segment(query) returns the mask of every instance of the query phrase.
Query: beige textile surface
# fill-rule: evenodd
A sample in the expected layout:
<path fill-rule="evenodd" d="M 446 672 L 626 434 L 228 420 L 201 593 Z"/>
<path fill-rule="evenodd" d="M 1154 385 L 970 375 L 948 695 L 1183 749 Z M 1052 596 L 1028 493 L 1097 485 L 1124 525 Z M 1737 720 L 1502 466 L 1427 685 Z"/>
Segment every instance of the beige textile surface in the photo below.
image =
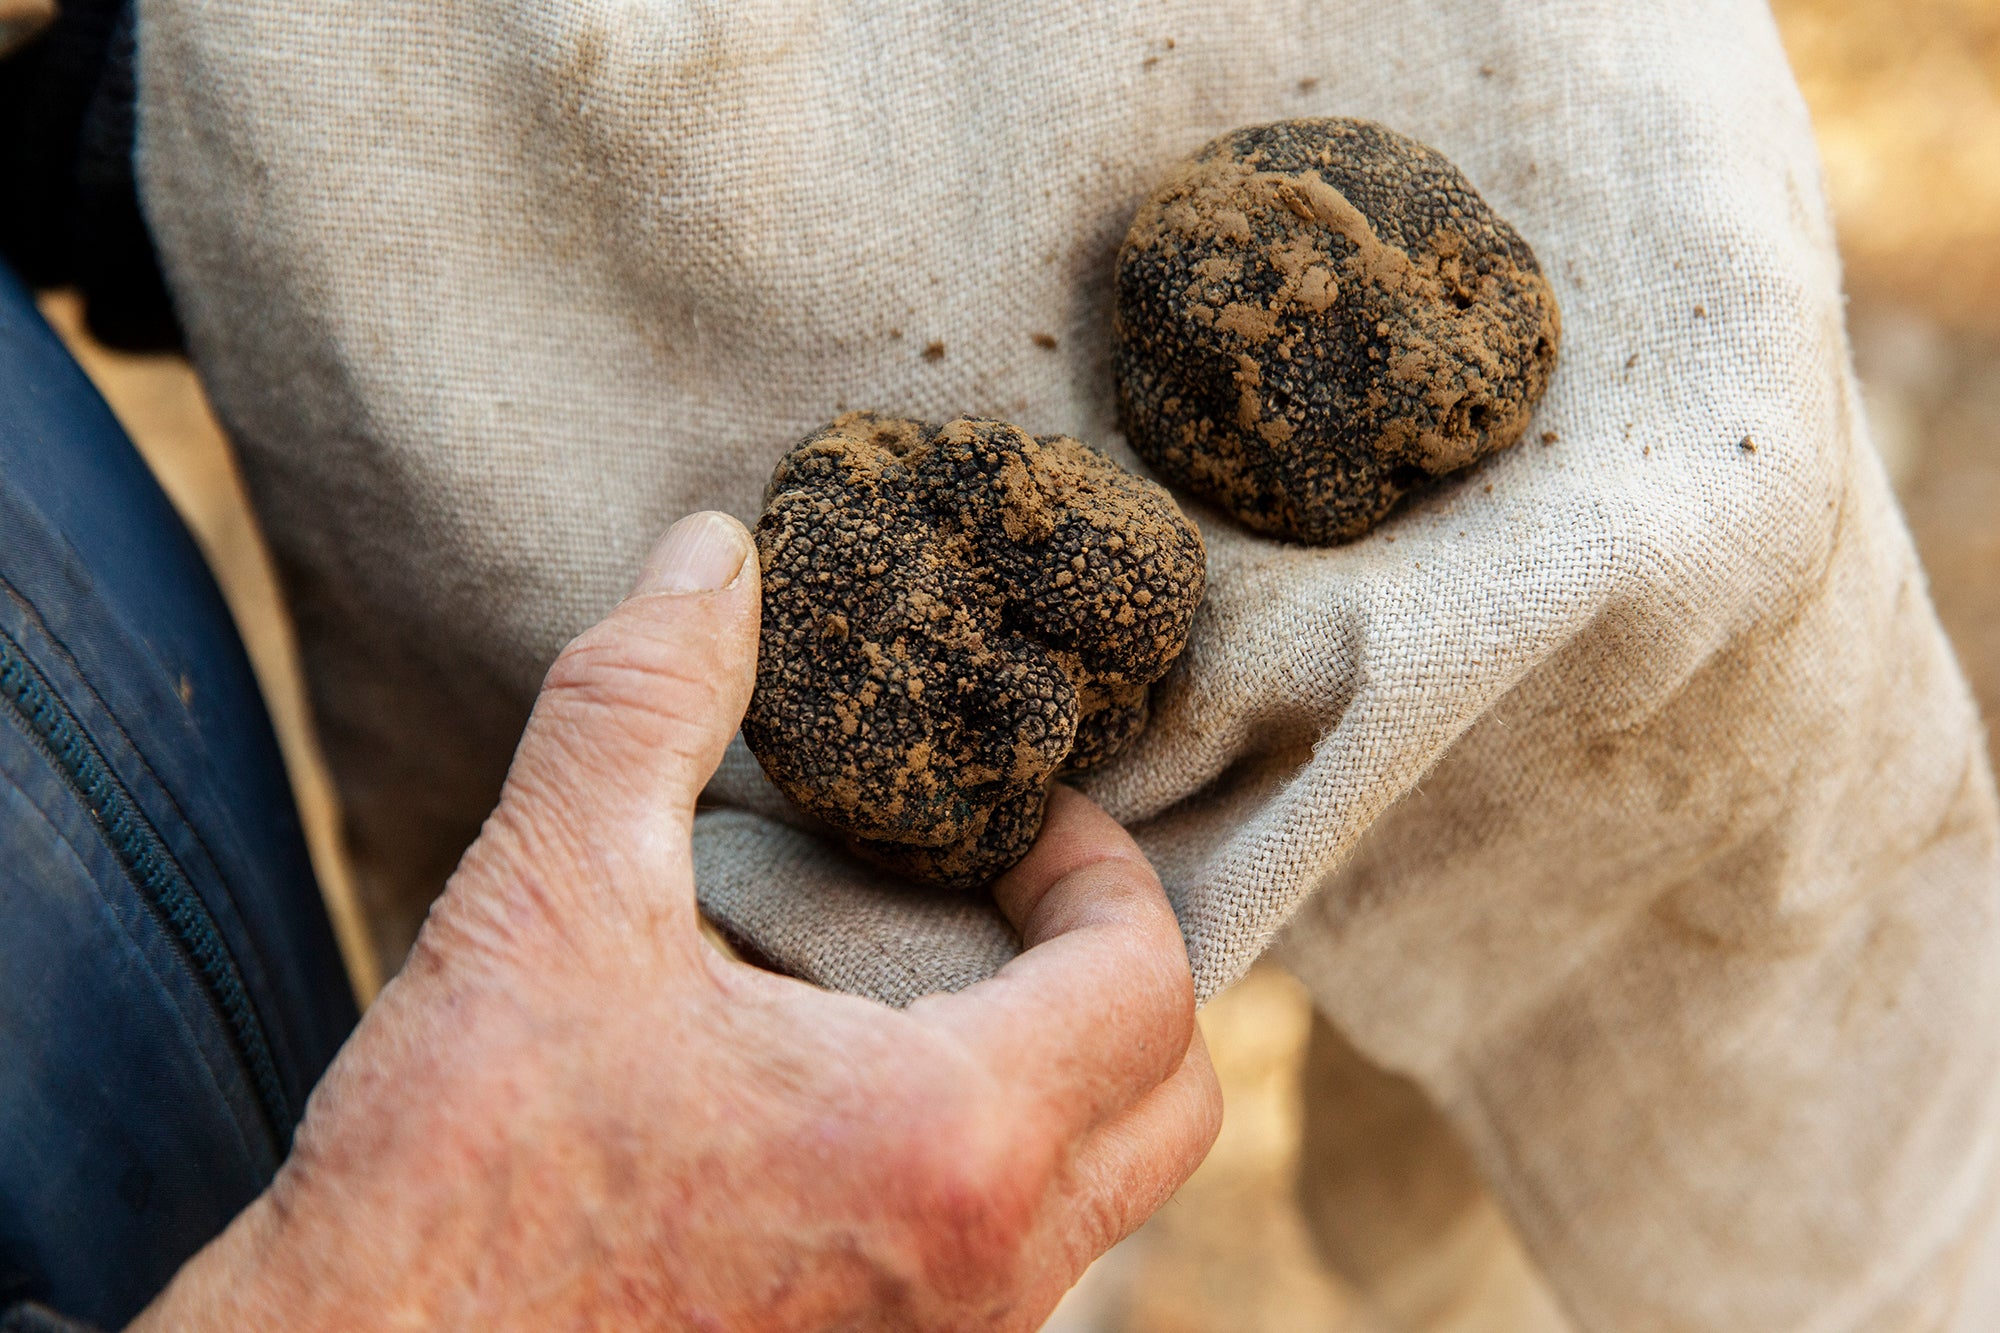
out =
<path fill-rule="evenodd" d="M 1958 1299 L 1995 1181 L 1996 813 L 1977 723 L 1856 412 L 1814 145 L 1767 14 L 1740 2 L 1631 4 L 1301 3 L 847 7 L 787 4 L 214 5 L 141 0 L 141 166 L 147 201 L 198 364 L 235 440 L 291 591 L 360 870 L 394 956 L 489 804 L 540 674 L 563 642 L 613 603 L 650 540 L 679 512 L 712 505 L 750 519 L 778 452 L 843 406 L 1003 416 L 1117 451 L 1107 367 L 1109 262 L 1134 205 L 1166 164 L 1228 126 L 1295 114 L 1369 115 L 1443 149 L 1535 245 L 1564 305 L 1564 361 L 1528 442 L 1348 548 L 1311 552 L 1252 537 L 1196 505 L 1212 556 L 1210 599 L 1140 745 L 1088 785 L 1142 840 L 1176 899 L 1203 994 L 1231 982 L 1274 937 L 1347 1041 L 1442 1106 L 1576 1322 L 1587 1330 L 1995 1327 L 2000 1308 Z M 739 750 L 712 787 L 696 846 L 708 911 L 786 967 L 894 1000 L 990 971 L 1013 946 L 990 912 L 880 886 L 798 827 Z"/>

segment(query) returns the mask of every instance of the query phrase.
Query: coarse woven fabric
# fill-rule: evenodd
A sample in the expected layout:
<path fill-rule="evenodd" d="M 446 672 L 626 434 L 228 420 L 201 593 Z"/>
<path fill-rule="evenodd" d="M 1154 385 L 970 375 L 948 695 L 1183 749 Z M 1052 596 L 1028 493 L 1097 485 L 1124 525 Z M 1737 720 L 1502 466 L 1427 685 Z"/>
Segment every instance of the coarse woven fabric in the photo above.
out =
<path fill-rule="evenodd" d="M 1342 549 L 1291 548 L 1190 505 L 1210 544 L 1210 591 L 1184 662 L 1157 691 L 1153 728 L 1086 788 L 1136 831 L 1174 897 L 1202 996 L 1233 981 L 1273 940 L 1363 1058 L 1415 1080 L 1461 1136 L 1574 1322 L 1588 1330 L 2000 1328 L 1982 1245 L 1994 1199 L 2000 928 L 1994 791 L 1976 719 L 1855 406 L 1833 245 L 1810 130 L 1767 12 L 1746 0 L 1490 5 L 1463 0 L 859 6 L 568 0 L 410 6 L 143 1 L 140 166 L 146 201 L 195 356 L 235 440 L 290 586 L 384 951 L 394 957 L 490 803 L 541 675 L 564 642 L 614 603 L 654 537 L 681 512 L 715 506 L 750 520 L 779 453 L 845 406 L 932 418 L 986 413 L 1130 454 L 1116 436 L 1108 358 L 1112 256 L 1138 202 L 1169 164 L 1228 127 L 1301 114 L 1368 116 L 1443 150 L 1537 249 L 1566 316 L 1561 365 L 1526 442 Z M 697 837 L 701 901 L 716 921 L 782 967 L 894 1001 L 986 974 L 1015 947 L 990 911 L 885 885 L 818 840 L 736 753 L 713 784 Z"/>

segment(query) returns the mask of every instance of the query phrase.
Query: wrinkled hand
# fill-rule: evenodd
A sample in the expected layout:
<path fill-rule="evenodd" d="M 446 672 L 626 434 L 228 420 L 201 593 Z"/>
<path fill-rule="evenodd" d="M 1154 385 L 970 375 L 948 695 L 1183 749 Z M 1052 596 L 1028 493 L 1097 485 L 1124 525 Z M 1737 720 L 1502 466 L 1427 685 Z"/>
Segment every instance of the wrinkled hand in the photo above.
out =
<path fill-rule="evenodd" d="M 1084 797 L 1058 788 L 1039 844 L 995 890 L 1028 949 L 993 980 L 898 1011 L 727 961 L 698 936 L 690 847 L 695 801 L 748 703 L 756 648 L 760 587 L 748 535 L 730 518 L 698 514 L 675 525 L 627 601 L 563 652 L 549 674 L 499 804 L 434 910 L 403 973 L 384 991 L 314 1094 L 291 1156 L 270 1189 L 186 1267 L 135 1328 L 815 1329 L 829 1327 L 1034 1328 L 1089 1261 L 1157 1209 L 1207 1151 L 1219 1124 L 1220 1096 L 1196 1027 L 1183 940 L 1156 878 L 1124 831 Z"/>

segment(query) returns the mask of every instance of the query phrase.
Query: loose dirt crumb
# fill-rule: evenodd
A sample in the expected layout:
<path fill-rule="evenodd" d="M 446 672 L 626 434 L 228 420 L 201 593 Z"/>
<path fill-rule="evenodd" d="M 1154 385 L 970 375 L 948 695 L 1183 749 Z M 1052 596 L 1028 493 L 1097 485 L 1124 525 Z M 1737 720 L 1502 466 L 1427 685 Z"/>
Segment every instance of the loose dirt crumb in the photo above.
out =
<path fill-rule="evenodd" d="M 922 352 L 922 359 L 928 362 L 937 362 L 945 357 L 946 351 L 945 344 L 941 341 L 932 341 L 926 345 Z"/>
<path fill-rule="evenodd" d="M 1031 335 L 1031 340 L 1034 345 L 1045 350 L 1057 350 L 1060 341 L 1053 335 L 1045 332 L 1037 332 Z"/>

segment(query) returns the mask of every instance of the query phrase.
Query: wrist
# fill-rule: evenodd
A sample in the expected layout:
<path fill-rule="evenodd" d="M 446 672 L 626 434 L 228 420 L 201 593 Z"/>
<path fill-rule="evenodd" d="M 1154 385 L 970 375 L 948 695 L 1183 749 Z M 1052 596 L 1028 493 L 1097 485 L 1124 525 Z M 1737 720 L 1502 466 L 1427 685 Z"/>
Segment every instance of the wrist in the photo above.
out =
<path fill-rule="evenodd" d="M 587 1185 L 602 1170 L 584 1157 L 604 1136 L 592 1123 L 593 1108 L 569 1104 L 577 1061 L 605 1059 L 581 1017 L 567 1020 L 496 978 L 466 983 L 419 964 L 382 995 L 314 1095 L 290 1155 L 267 1191 L 189 1263 L 133 1327 L 145 1330 L 266 1328 L 304 1331 L 381 1327 L 477 1327 L 480 1292 L 560 1262 L 592 1204 Z"/>

